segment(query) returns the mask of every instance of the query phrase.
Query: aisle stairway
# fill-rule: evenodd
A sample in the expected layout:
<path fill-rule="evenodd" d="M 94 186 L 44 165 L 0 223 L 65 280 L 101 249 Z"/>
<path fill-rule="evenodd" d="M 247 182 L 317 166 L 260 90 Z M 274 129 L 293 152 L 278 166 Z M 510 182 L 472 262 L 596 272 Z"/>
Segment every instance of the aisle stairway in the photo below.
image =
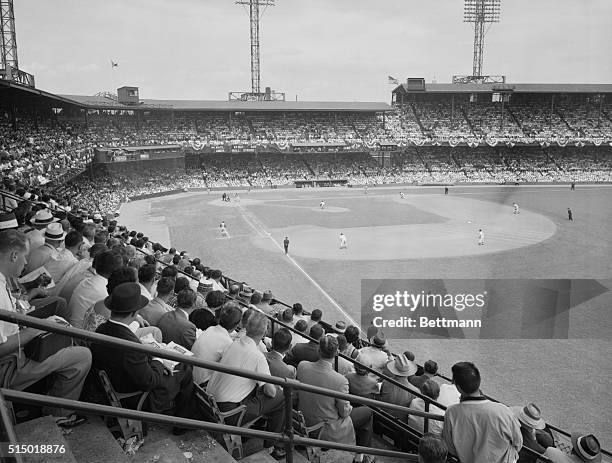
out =
<path fill-rule="evenodd" d="M 19 424 L 14 428 L 20 443 L 63 445 L 66 452 L 46 455 L 29 456 L 24 460 L 29 463 L 49 463 L 53 462 L 74 463 L 236 463 L 235 459 L 227 453 L 223 447 L 207 433 L 201 430 L 192 430 L 181 436 L 174 436 L 167 426 L 150 424 L 143 444 L 132 457 L 126 454 L 100 417 L 91 415 L 86 423 L 68 430 L 61 429 L 55 423 L 55 417 L 46 416 Z M 241 463 L 284 463 L 286 459 L 276 460 L 262 447 L 262 440 L 252 439 L 246 447 L 251 449 L 251 454 L 240 460 Z M 334 450 L 321 452 L 320 463 L 352 463 L 353 453 Z M 294 463 L 308 463 L 304 450 L 295 450 L 293 456 Z M 390 448 L 386 442 L 374 435 L 373 446 L 379 448 Z M 378 456 L 377 463 L 397 463 L 397 459 Z"/>

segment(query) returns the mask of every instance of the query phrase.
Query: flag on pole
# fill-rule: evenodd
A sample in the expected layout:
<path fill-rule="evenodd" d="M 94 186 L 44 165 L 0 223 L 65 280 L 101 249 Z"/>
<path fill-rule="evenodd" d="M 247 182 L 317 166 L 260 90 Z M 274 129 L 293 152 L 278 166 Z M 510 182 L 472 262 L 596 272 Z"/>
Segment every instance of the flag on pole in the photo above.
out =
<path fill-rule="evenodd" d="M 118 63 L 117 63 L 112 60 L 111 61 L 111 68 L 113 68 L 118 67 Z"/>
<path fill-rule="evenodd" d="M 390 84 L 399 85 L 399 81 L 395 78 L 391 76 L 388 76 L 388 84 Z"/>

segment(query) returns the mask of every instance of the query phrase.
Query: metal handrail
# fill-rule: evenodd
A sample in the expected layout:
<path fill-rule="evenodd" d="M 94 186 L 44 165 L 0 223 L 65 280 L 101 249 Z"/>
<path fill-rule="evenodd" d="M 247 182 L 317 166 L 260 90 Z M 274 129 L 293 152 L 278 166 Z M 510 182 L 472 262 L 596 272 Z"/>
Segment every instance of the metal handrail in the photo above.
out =
<path fill-rule="evenodd" d="M 319 394 L 376 407 L 385 408 L 440 421 L 445 420 L 442 415 L 427 413 L 401 406 L 341 392 L 300 382 L 296 380 L 267 375 L 240 368 L 225 366 L 219 363 L 203 360 L 195 356 L 188 356 L 169 350 L 155 348 L 146 345 L 69 326 L 63 326 L 51 321 L 44 320 L 14 312 L 0 309 L 0 320 L 20 325 L 28 326 L 43 330 L 88 340 L 100 344 L 110 345 L 147 354 L 153 357 L 157 357 L 242 377 L 303 391 Z"/>
<path fill-rule="evenodd" d="M 0 436 L 7 438 L 7 444 L 18 444 L 18 440 L 13 426 L 12 419 L 9 413 L 5 398 L 3 394 L 3 389 L 0 389 L 0 422 L 3 426 L 3 432 Z M 7 447 L 6 450 L 4 443 L 0 443 L 0 459 L 3 461 L 13 461 L 17 463 L 22 463 L 24 462 L 21 454 L 17 453 L 9 456 Z"/>
<path fill-rule="evenodd" d="M 157 423 L 185 428 L 202 429 L 211 432 L 234 434 L 247 437 L 271 440 L 278 442 L 320 447 L 358 453 L 364 453 L 403 459 L 406 461 L 417 462 L 417 456 L 413 454 L 370 447 L 352 445 L 297 436 L 288 435 L 284 433 L 276 433 L 260 430 L 216 423 L 129 409 L 72 400 L 57 397 L 53 397 L 8 389 L 0 389 L 0 393 L 10 400 L 43 406 L 51 405 L 83 412 Z"/>

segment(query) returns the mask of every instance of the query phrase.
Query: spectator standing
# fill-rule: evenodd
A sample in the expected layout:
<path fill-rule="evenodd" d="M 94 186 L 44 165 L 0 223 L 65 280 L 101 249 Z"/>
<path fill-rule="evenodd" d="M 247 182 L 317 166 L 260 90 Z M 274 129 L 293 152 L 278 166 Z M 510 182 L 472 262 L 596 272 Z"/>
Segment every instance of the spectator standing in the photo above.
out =
<path fill-rule="evenodd" d="M 451 453 L 455 455 L 462 461 L 473 463 L 513 463 L 517 461 L 523 442 L 518 421 L 507 406 L 489 400 L 480 393 L 481 376 L 476 366 L 469 362 L 459 362 L 452 366 L 453 381 L 461 395 L 461 402 L 448 408 L 446 413 L 442 436 Z"/>

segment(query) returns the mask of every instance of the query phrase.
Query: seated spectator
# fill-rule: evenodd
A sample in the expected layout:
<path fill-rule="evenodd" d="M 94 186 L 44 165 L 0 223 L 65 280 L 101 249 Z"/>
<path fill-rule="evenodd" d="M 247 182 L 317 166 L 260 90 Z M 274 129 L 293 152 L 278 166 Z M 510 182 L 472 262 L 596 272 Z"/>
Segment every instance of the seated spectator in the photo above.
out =
<path fill-rule="evenodd" d="M 415 359 L 415 354 L 411 351 L 407 350 L 403 352 L 407 359 L 417 364 L 417 371 L 414 375 L 409 378 L 409 381 L 414 378 L 418 376 L 422 376 L 424 373 L 424 368 L 419 365 L 418 364 Z"/>
<path fill-rule="evenodd" d="M 48 389 L 48 395 L 74 400 L 78 400 L 86 377 L 91 367 L 91 354 L 88 349 L 81 347 L 70 347 L 62 349 L 51 355 L 41 362 L 29 359 L 22 350 L 28 343 L 45 332 L 28 326 L 20 329 L 18 325 L 0 320 L 0 383 L 7 384 L 9 389 L 23 390 L 42 379 L 48 377 L 50 381 Z M 28 241 L 24 234 L 15 230 L 1 230 L 0 235 L 0 305 L 5 311 L 20 312 L 20 304 L 8 290 L 8 280 L 16 278 L 22 273 L 28 255 Z M 49 411 L 55 416 L 69 415 L 60 422 L 69 426 L 82 422 L 82 418 L 66 410 L 53 409 Z M 8 373 L 2 369 L 8 364 L 11 357 L 17 365 L 8 378 L 4 376 Z M 43 309 L 37 309 L 28 314 L 40 318 L 48 318 L 49 314 Z M 52 316 L 51 321 L 57 320 Z"/>
<path fill-rule="evenodd" d="M 43 266 L 48 260 L 59 258 L 59 253 L 63 246 L 66 234 L 63 229 L 60 223 L 51 223 L 45 228 L 44 235 L 44 245 L 30 249 L 30 253 L 28 257 L 28 262 L 25 268 L 26 273 L 29 273 Z"/>
<path fill-rule="evenodd" d="M 75 288 L 68 305 L 68 309 L 70 313 L 70 323 L 77 328 L 82 328 L 85 314 L 87 310 L 97 302 L 105 298 L 107 294 L 106 285 L 110 274 L 116 269 L 121 267 L 123 263 L 121 256 L 111 251 L 106 251 L 96 256 L 94 260 L 93 267 L 95 270 L 95 274 L 81 281 Z"/>
<path fill-rule="evenodd" d="M 287 308 L 278 314 L 277 313 L 277 318 L 283 323 L 291 327 L 294 327 L 295 321 L 294 322 L 293 312 L 291 308 Z"/>
<path fill-rule="evenodd" d="M 206 307 L 218 317 L 219 317 L 219 313 L 221 308 L 224 304 L 226 299 L 224 293 L 220 291 L 212 291 L 207 294 L 205 299 Z"/>
<path fill-rule="evenodd" d="M 220 270 L 216 269 L 211 271 L 209 281 L 212 285 L 212 290 L 215 291 L 220 291 L 226 294 L 227 290 L 221 283 L 222 273 L 222 271 Z"/>
<path fill-rule="evenodd" d="M 152 300 L 155 295 L 155 288 L 156 264 L 145 264 L 138 269 L 138 281 L 141 288 L 141 294 L 145 297 L 150 301 Z"/>
<path fill-rule="evenodd" d="M 262 311 L 269 314 L 278 311 L 274 306 L 274 297 L 270 289 L 263 292 L 261 303 L 258 306 Z"/>
<path fill-rule="evenodd" d="M 425 362 L 423 369 L 423 374 L 419 376 L 415 375 L 408 378 L 411 384 L 420 389 L 422 385 L 428 380 L 434 377 L 438 370 L 438 366 L 436 362 L 432 360 L 429 360 Z"/>
<path fill-rule="evenodd" d="M 187 289 L 191 290 L 190 286 L 189 279 L 185 277 L 177 277 L 175 281 L 174 294 L 169 297 L 167 304 L 175 308 L 177 307 L 177 296 L 182 290 Z M 203 295 L 198 292 L 195 292 L 196 296 L 195 309 L 207 308 L 206 301 Z"/>
<path fill-rule="evenodd" d="M 364 347 L 359 351 L 359 355 L 357 359 L 359 362 L 372 365 L 372 368 L 381 373 L 389 361 L 394 360 L 388 353 L 388 344 L 383 332 L 378 332 L 372 339 L 372 345 Z"/>
<path fill-rule="evenodd" d="M 352 407 L 348 401 L 299 390 L 298 395 L 299 410 L 303 413 L 307 427 L 323 422 L 325 423 L 318 436 L 319 439 L 352 445 L 370 446 L 372 437 L 372 411 L 367 407 Z M 319 349 L 320 359 L 314 362 L 306 361 L 299 364 L 297 371 L 297 379 L 304 383 L 345 393 L 349 392 L 348 379 L 333 370 L 333 363 L 338 351 L 338 343 L 336 338 L 330 335 L 326 335 L 320 339 Z M 357 454 L 354 461 L 374 461 L 368 456 L 364 459 L 363 454 Z"/>
<path fill-rule="evenodd" d="M 88 257 L 85 257 L 79 261 L 73 266 L 65 272 L 60 281 L 55 283 L 56 284 L 52 291 L 53 294 L 63 298 L 67 301 L 69 301 L 77 285 L 84 279 L 94 275 L 95 271 L 92 267 L 93 261 L 96 256 L 109 249 L 104 245 L 96 244 L 87 250 Z"/>
<path fill-rule="evenodd" d="M 163 268 L 161 274 L 161 278 L 166 277 L 170 278 L 174 281 L 175 281 L 178 275 L 178 271 L 175 266 L 170 265 Z"/>
<path fill-rule="evenodd" d="M 298 343 L 288 352 L 284 359 L 285 363 L 297 367 L 300 362 L 306 360 L 313 362 L 319 361 L 319 349 L 317 341 L 310 341 L 307 343 Z M 310 329 L 309 336 L 316 340 L 320 339 L 323 334 L 323 329 L 321 325 L 315 324 Z"/>
<path fill-rule="evenodd" d="M 314 309 L 311 314 L 310 316 L 310 320 L 308 320 L 308 328 L 310 331 L 310 328 L 316 324 L 319 324 L 322 318 L 322 311 L 319 309 Z"/>
<path fill-rule="evenodd" d="M 430 379 L 424 382 L 421 388 L 422 394 L 436 401 L 438 399 L 440 387 L 435 381 Z M 443 421 L 439 421 L 430 419 L 428 422 L 428 431 L 438 437 L 441 436 L 443 425 Z M 414 415 L 408 415 L 408 424 L 419 431 L 423 432 L 424 428 L 424 418 Z M 425 411 L 425 401 L 421 398 L 415 397 L 410 404 L 410 408 L 420 411 Z M 430 404 L 428 412 L 433 414 L 444 415 L 445 411 L 434 405 Z"/>
<path fill-rule="evenodd" d="M 356 371 L 345 375 L 349 383 L 349 392 L 352 394 L 367 398 L 374 398 L 380 392 L 380 384 L 377 379 L 377 377 L 364 368 L 357 364 L 353 365 Z M 366 364 L 364 365 L 370 367 L 370 365 Z"/>
<path fill-rule="evenodd" d="M 538 459 L 538 457 L 526 449 L 526 447 L 540 454 L 544 453 L 548 447 L 554 447 L 554 441 L 551 435 L 545 431 L 546 425 L 545 421 L 541 417 L 541 411 L 535 404 L 531 403 L 523 407 L 519 406 L 514 406 L 510 408 L 520 424 L 520 429 L 523 440 L 523 446 L 519 453 L 519 458 L 517 463 L 535 463 Z"/>
<path fill-rule="evenodd" d="M 571 433 L 572 450 L 571 454 L 567 455 L 557 448 L 548 447 L 543 455 L 554 463 L 583 463 L 585 462 L 598 463 L 602 461 L 601 447 L 597 438 L 591 434 L 587 435 L 578 433 Z"/>
<path fill-rule="evenodd" d="M 406 388 L 402 388 L 393 384 L 387 380 L 383 380 L 380 389 L 380 401 L 408 407 L 415 396 L 409 390 L 419 392 L 414 386 L 409 383 L 408 378 L 416 372 L 416 365 L 410 361 L 402 354 L 400 354 L 387 364 L 384 373 L 394 380 L 402 384 Z M 407 419 L 407 414 L 399 411 L 391 410 L 390 413 L 404 421 Z"/>
<path fill-rule="evenodd" d="M 276 385 L 219 372 L 214 372 L 207 386 L 207 393 L 214 397 L 221 411 L 229 411 L 242 404 L 246 405 L 246 411 L 244 419 L 248 421 L 264 415 L 267 419 L 266 431 L 277 433 L 282 432 L 284 424 L 284 397 L 280 389 Z M 257 347 L 261 342 L 267 330 L 268 320 L 264 314 L 255 311 L 247 320 L 246 327 L 246 335 L 229 346 L 223 354 L 220 364 L 225 366 L 246 369 L 265 375 L 270 375 L 269 367 L 265 356 Z M 286 454 L 280 443 L 276 445 L 271 455 L 276 459 L 283 458 Z M 264 446 L 269 447 L 272 443 L 264 441 Z"/>
<path fill-rule="evenodd" d="M 161 316 L 158 322 L 158 326 L 162 333 L 162 339 L 164 343 L 174 342 L 184 347 L 190 351 L 196 339 L 196 327 L 193 323 L 189 321 L 189 316 L 194 309 L 195 311 L 196 293 L 192 290 L 188 288 L 183 290 L 178 294 L 177 301 L 178 307 L 173 311 L 168 312 Z"/>
<path fill-rule="evenodd" d="M 215 362 L 219 362 L 224 351 L 231 345 L 233 341 L 229 334 L 236 329 L 241 319 L 242 313 L 238 304 L 234 302 L 226 302 L 220 312 L 219 324 L 206 329 L 195 342 L 191 350 L 195 356 L 204 360 Z M 197 383 L 201 385 L 209 381 L 213 371 L 200 367 L 194 367 L 194 378 Z"/>
<path fill-rule="evenodd" d="M 144 353 L 104 344 L 93 343 L 91 347 L 95 366 L 106 371 L 114 388 L 119 392 L 149 391 L 148 411 L 188 418 L 195 417 L 192 370 L 190 365 L 178 364 L 173 371 L 163 363 Z M 140 293 L 140 286 L 136 283 L 123 283 L 114 288 L 108 304 L 111 311 L 110 319 L 97 328 L 98 333 L 138 343 L 141 341 L 134 335 L 133 329 L 138 323 L 136 316 L 138 310 L 147 304 L 147 300 Z"/>
<path fill-rule="evenodd" d="M 189 321 L 193 323 L 196 326 L 197 330 L 204 331 L 210 327 L 218 324 L 217 319 L 211 311 L 207 309 L 194 309 L 189 316 Z"/>
<path fill-rule="evenodd" d="M 296 370 L 294 366 L 286 364 L 283 360 L 286 353 L 290 350 L 292 338 L 291 332 L 285 328 L 280 328 L 275 331 L 272 341 L 272 350 L 265 354 L 267 359 L 271 374 L 283 378 L 295 379 L 296 375 Z"/>
<path fill-rule="evenodd" d="M 337 371 L 344 376 L 355 371 L 352 362 L 344 358 L 339 355 L 337 359 L 337 364 L 338 366 Z M 348 343 L 345 336 L 341 334 L 337 335 L 339 353 L 347 356 L 348 347 Z"/>
<path fill-rule="evenodd" d="M 359 339 L 360 333 L 359 328 L 353 325 L 349 325 L 344 334 L 348 342 L 347 355 L 355 360 L 359 354 L 359 348 L 363 347 L 360 337 Z"/>
<path fill-rule="evenodd" d="M 294 303 L 292 307 L 293 313 L 297 323 L 298 320 L 304 320 L 308 323 L 307 317 L 304 316 L 303 312 L 303 308 L 301 303 Z"/>
<path fill-rule="evenodd" d="M 442 436 L 451 454 L 455 455 L 462 461 L 474 463 L 504 463 L 517 461 L 523 442 L 519 423 L 508 407 L 502 404 L 493 402 L 485 398 L 480 391 L 480 384 L 481 380 L 479 371 L 475 365 L 469 362 L 459 362 L 452 366 L 453 381 L 461 395 L 461 402 L 448 408 L 446 412 Z"/>
<path fill-rule="evenodd" d="M 418 463 L 446 463 L 448 451 L 444 442 L 438 437 L 426 433 L 419 441 L 418 456 Z"/>
<path fill-rule="evenodd" d="M 311 341 L 307 338 L 296 333 L 293 334 L 292 345 L 292 349 L 296 344 L 301 343 L 307 343 Z M 305 320 L 301 319 L 302 320 L 298 320 L 294 326 L 295 329 L 301 333 L 305 333 L 307 328 L 307 323 Z"/>
<path fill-rule="evenodd" d="M 165 314 L 174 310 L 167 302 L 173 294 L 175 284 L 173 279 L 169 277 L 162 277 L 157 284 L 156 296 L 144 307 L 139 311 L 139 315 L 143 317 L 150 325 L 157 326 L 161 317 Z"/>
<path fill-rule="evenodd" d="M 87 311 L 84 317 L 83 329 L 90 331 L 96 331 L 99 326 L 108 320 L 111 314 L 108 304 L 110 303 L 110 296 L 117 285 L 124 283 L 133 283 L 137 282 L 136 270 L 132 267 L 123 266 L 115 270 L 110 275 L 106 287 L 109 296 L 104 299 L 99 301 Z M 139 326 L 134 333 L 138 338 L 151 334 L 157 342 L 161 342 L 162 338 L 161 332 L 158 328 L 147 326 L 144 320 L 138 315 Z"/>
<path fill-rule="evenodd" d="M 71 230 L 66 235 L 64 242 L 64 249 L 60 249 L 56 258 L 49 259 L 44 265 L 46 269 L 56 283 L 60 281 L 67 271 L 76 264 L 82 257 L 81 253 L 83 242 L 83 238 L 81 234 L 75 230 Z"/>

